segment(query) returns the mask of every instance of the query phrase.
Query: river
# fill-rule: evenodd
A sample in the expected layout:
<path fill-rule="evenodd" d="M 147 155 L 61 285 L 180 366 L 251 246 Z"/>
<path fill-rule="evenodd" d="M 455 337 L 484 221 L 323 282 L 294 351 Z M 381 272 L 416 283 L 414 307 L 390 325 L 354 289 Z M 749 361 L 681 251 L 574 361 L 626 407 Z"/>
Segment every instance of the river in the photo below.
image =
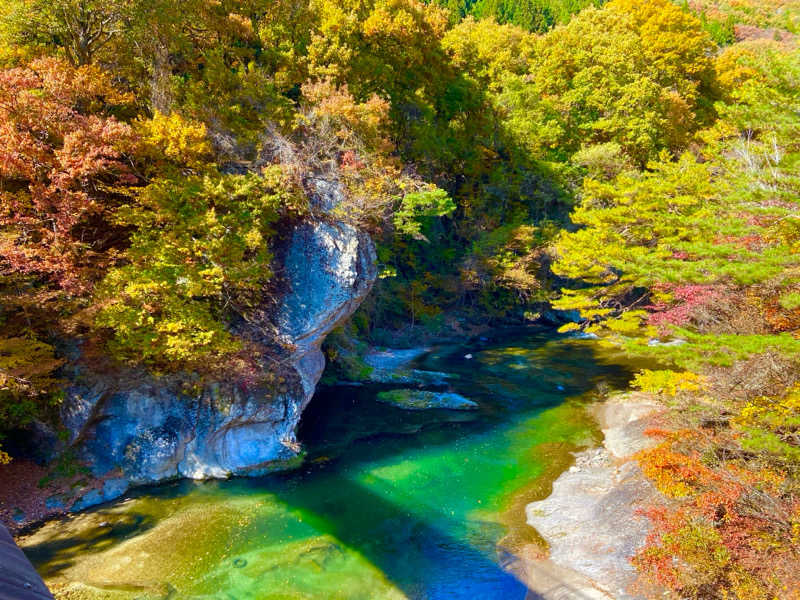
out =
<path fill-rule="evenodd" d="M 305 412 L 298 435 L 309 455 L 301 468 L 256 479 L 177 483 L 142 489 L 114 503 L 47 524 L 19 542 L 55 593 L 66 598 L 174 599 L 449 599 L 524 599 L 527 589 L 508 570 L 515 560 L 539 549 L 536 532 L 524 523 L 524 504 L 547 495 L 551 481 L 571 463 L 571 451 L 599 442 L 601 435 L 583 407 L 605 389 L 624 388 L 631 376 L 631 365 L 617 353 L 590 339 L 580 339 L 532 328 L 469 346 L 441 346 L 419 359 L 415 367 L 454 374 L 452 389 L 481 404 L 479 411 L 406 411 L 374 400 L 379 387 L 336 386 L 320 389 Z"/>

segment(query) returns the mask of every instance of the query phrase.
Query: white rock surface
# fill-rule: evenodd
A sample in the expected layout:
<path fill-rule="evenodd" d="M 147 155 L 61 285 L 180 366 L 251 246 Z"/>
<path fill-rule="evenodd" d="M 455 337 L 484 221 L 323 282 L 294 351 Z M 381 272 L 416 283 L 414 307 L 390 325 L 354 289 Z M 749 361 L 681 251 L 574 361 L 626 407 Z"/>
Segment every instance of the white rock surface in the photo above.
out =
<path fill-rule="evenodd" d="M 658 493 L 642 474 L 636 462 L 630 459 L 633 453 L 654 443 L 644 433 L 650 417 L 660 409 L 658 405 L 637 395 L 613 397 L 597 408 L 596 415 L 605 435 L 604 446 L 578 453 L 574 465 L 555 481 L 551 495 L 544 500 L 531 503 L 526 507 L 527 520 L 549 544 L 549 558 L 537 560 L 522 560 L 515 568 L 531 589 L 530 599 L 555 600 L 577 599 L 632 600 L 640 598 L 632 588 L 637 576 L 629 560 L 644 542 L 650 526 L 646 517 L 636 514 L 639 507 L 658 500 Z"/>

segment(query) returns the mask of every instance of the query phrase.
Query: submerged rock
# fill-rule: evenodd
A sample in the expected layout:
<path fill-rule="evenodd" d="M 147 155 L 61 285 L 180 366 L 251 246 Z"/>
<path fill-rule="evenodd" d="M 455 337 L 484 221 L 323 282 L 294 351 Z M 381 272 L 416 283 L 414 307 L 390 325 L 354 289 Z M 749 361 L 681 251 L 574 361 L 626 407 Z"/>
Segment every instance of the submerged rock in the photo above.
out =
<path fill-rule="evenodd" d="M 368 293 L 376 277 L 375 249 L 368 235 L 345 223 L 318 222 L 298 224 L 291 232 L 282 264 L 287 290 L 276 311 L 265 309 L 262 315 L 236 325 L 237 334 L 260 341 L 264 330 L 276 331 L 286 354 L 278 367 L 264 360 L 263 365 L 284 379 L 280 387 L 228 381 L 209 384 L 196 394 L 184 393 L 167 378 L 158 379 L 141 372 L 116 373 L 113 377 L 100 375 L 83 366 L 76 367 L 63 407 L 63 419 L 79 458 L 88 463 L 94 477 L 115 478 L 76 503 L 79 509 L 121 495 L 131 485 L 148 484 L 182 477 L 198 479 L 260 474 L 291 464 L 299 455 L 294 431 L 324 369 L 325 359 L 320 347 L 326 335 L 351 315 Z"/>
<path fill-rule="evenodd" d="M 442 372 L 413 369 L 374 369 L 367 375 L 367 380 L 372 383 L 414 385 L 419 386 L 446 386 L 450 379 L 454 378 L 454 375 Z"/>
<path fill-rule="evenodd" d="M 478 404 L 458 394 L 450 392 L 439 392 L 404 389 L 379 392 L 376 400 L 408 410 L 446 409 L 453 410 L 474 410 L 478 408 Z"/>
<path fill-rule="evenodd" d="M 367 376 L 368 381 L 373 383 L 414 385 L 421 386 L 445 386 L 454 376 L 448 373 L 408 368 L 408 365 L 416 359 L 431 351 L 427 346 L 407 349 L 376 348 L 366 354 L 362 359 L 371 369 Z"/>
<path fill-rule="evenodd" d="M 420 347 L 418 348 L 403 349 L 381 348 L 375 348 L 364 355 L 363 360 L 367 365 L 375 369 L 394 370 L 405 367 L 414 360 L 430 351 L 429 347 Z"/>
<path fill-rule="evenodd" d="M 337 346 L 338 365 L 346 364 L 347 367 L 342 374 L 345 380 L 337 381 L 337 384 L 350 385 L 361 383 L 395 384 L 410 385 L 421 387 L 444 387 L 456 376 L 448 373 L 409 368 L 409 364 L 431 350 L 426 347 L 404 349 L 382 348 L 349 348 L 342 346 Z"/>

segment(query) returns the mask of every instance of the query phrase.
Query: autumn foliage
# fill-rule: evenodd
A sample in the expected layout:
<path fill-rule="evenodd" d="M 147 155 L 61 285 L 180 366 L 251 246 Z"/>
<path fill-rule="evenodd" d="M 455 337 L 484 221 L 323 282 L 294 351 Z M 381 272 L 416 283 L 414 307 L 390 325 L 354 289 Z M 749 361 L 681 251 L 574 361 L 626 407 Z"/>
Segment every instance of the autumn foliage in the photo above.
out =
<path fill-rule="evenodd" d="M 139 142 L 132 126 L 114 117 L 110 111 L 131 101 L 130 97 L 117 91 L 106 74 L 92 65 L 76 68 L 56 58 L 41 58 L 25 66 L 0 71 L 0 299 L 4 332 L 0 336 L 0 421 L 6 426 L 24 426 L 32 417 L 48 412 L 57 400 L 58 383 L 53 371 L 63 362 L 50 344 L 55 333 L 69 329 L 69 317 L 81 308 L 101 274 L 114 259 L 124 240 L 123 232 L 111 223 L 111 213 L 139 181 L 132 160 Z"/>
<path fill-rule="evenodd" d="M 583 330 L 652 363 L 631 384 L 667 405 L 671 419 L 657 434 L 660 444 L 638 456 L 643 471 L 663 494 L 665 503 L 645 509 L 655 527 L 634 561 L 641 572 L 677 598 L 794 598 L 799 587 L 798 394 L 800 343 L 800 118 L 800 7 L 795 0 L 609 0 L 438 0 L 81 0 L 6 0 L 0 16 L 0 434 L 45 419 L 57 428 L 63 366 L 78 354 L 112 369 L 125 365 L 196 381 L 239 364 L 241 380 L 255 381 L 266 372 L 253 345 L 230 326 L 280 297 L 274 256 L 289 227 L 302 218 L 343 219 L 369 231 L 377 243 L 380 278 L 353 328 L 362 337 L 398 329 L 436 331 L 449 309 L 479 320 L 521 323 L 548 304 L 581 315 L 563 330 Z M 335 187 L 336 207 L 320 208 L 326 185 Z M 257 351 L 275 342 L 266 332 Z"/>
<path fill-rule="evenodd" d="M 416 44 L 416 68 L 436 68 L 425 60 L 426 34 L 443 35 L 445 21 L 441 12 L 412 1 L 375 4 L 351 32 L 341 31 L 340 42 L 359 56 L 358 75 L 348 74 L 338 52 L 318 57 L 313 44 L 333 42 L 336 16 L 319 7 L 264 6 L 257 1 L 193 2 L 178 10 L 172 2 L 13 2 L 0 22 L 0 158 L 0 431 L 27 426 L 34 418 L 56 421 L 65 345 L 80 339 L 88 356 L 107 364 L 129 363 L 159 373 L 182 371 L 195 378 L 244 362 L 249 378 L 256 365 L 239 359 L 249 343 L 232 332 L 230 323 L 272 300 L 274 242 L 288 227 L 309 215 L 309 198 L 319 193 L 312 180 L 326 179 L 342 187 L 335 216 L 380 234 L 424 238 L 421 223 L 452 212 L 455 207 L 447 192 L 405 167 L 392 138 L 391 95 L 416 94 L 399 75 L 375 87 L 387 62 L 412 70 L 397 50 L 409 41 Z M 297 44 L 261 51 L 260 44 L 281 38 L 291 24 Z M 317 37 L 308 38 L 313 11 Z M 375 38 L 396 48 L 374 46 Z M 361 90 L 357 99 L 347 87 Z"/>
<path fill-rule="evenodd" d="M 639 372 L 632 384 L 669 407 L 667 426 L 651 432 L 660 442 L 636 456 L 644 474 L 663 495 L 663 502 L 642 509 L 654 526 L 646 542 L 632 560 L 643 576 L 677 598 L 792 599 L 800 589 L 800 464 L 797 401 L 800 332 L 795 295 L 800 265 L 797 242 L 799 186 L 795 171 L 798 146 L 797 130 L 798 84 L 798 51 L 794 45 L 764 40 L 729 47 L 715 56 L 715 118 L 695 134 L 693 150 L 676 156 L 662 152 L 642 169 L 597 167 L 583 182 L 583 198 L 571 217 L 581 228 L 558 235 L 554 272 L 584 282 L 564 289 L 555 305 L 580 310 L 584 322 L 570 326 L 598 334 L 638 356 L 657 359 L 663 368 Z"/>
<path fill-rule="evenodd" d="M 28 66 L 0 71 L 0 177 L 3 181 L 0 226 L 3 231 L 0 246 L 5 272 L 37 276 L 69 294 L 86 292 L 106 251 L 117 243 L 114 228 L 108 226 L 109 213 L 122 199 L 120 189 L 136 184 L 137 176 L 131 165 L 131 157 L 136 152 L 137 138 L 131 126 L 109 114 L 110 108 L 130 100 L 116 91 L 105 73 L 95 67 L 74 68 L 60 60 L 48 58 L 34 61 Z"/>
<path fill-rule="evenodd" d="M 670 501 L 666 505 L 646 509 L 645 513 L 653 523 L 653 528 L 644 547 L 635 555 L 634 564 L 647 576 L 684 597 L 699 598 L 733 597 L 738 598 L 794 598 L 800 582 L 798 577 L 800 530 L 800 503 L 797 499 L 796 469 L 787 470 L 775 454 L 761 447 L 755 460 L 736 433 L 717 432 L 707 429 L 673 431 L 668 440 L 638 456 L 645 474 Z"/>

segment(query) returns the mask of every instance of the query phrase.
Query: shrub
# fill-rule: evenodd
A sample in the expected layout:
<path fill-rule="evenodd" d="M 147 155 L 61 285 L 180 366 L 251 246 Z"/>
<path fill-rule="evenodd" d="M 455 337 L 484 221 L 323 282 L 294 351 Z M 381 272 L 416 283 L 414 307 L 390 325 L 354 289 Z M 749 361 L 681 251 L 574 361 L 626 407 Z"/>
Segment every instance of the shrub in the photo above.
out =
<path fill-rule="evenodd" d="M 162 368 L 194 367 L 236 351 L 241 344 L 227 331 L 223 316 L 227 310 L 246 312 L 257 299 L 271 276 L 271 243 L 275 225 L 282 218 L 299 216 L 306 210 L 305 199 L 278 167 L 269 167 L 260 175 L 224 175 L 212 171 L 202 175 L 157 180 L 142 190 L 135 204 L 124 206 L 117 213 L 118 223 L 135 229 L 125 256 L 129 264 L 110 270 L 99 288 L 97 326 L 111 330 L 110 348 L 118 358 L 132 362 L 143 362 Z"/>
<path fill-rule="evenodd" d="M 635 377 L 631 385 L 643 391 L 658 394 L 662 394 L 673 397 L 682 392 L 691 392 L 700 390 L 704 382 L 704 377 L 690 372 L 678 372 L 667 370 L 660 370 L 654 371 L 646 369 L 639 372 Z"/>

